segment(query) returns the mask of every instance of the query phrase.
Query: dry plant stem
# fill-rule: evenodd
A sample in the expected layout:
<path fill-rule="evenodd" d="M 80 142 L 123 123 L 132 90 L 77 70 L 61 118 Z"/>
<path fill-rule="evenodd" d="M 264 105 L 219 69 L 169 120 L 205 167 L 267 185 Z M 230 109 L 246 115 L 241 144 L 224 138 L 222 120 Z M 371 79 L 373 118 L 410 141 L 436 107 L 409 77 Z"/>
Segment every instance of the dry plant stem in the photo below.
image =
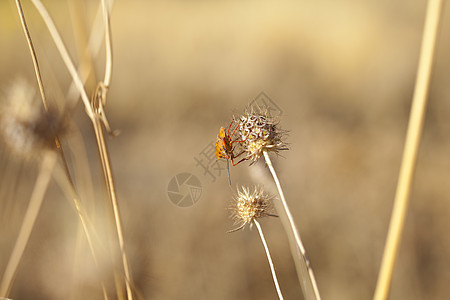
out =
<path fill-rule="evenodd" d="M 122 260 L 125 276 L 126 289 L 128 300 L 133 299 L 133 294 L 131 288 L 131 275 L 125 250 L 123 234 L 117 198 L 115 188 L 107 146 L 105 139 L 105 134 L 103 130 L 102 123 L 110 131 L 103 108 L 106 103 L 106 95 L 110 85 L 112 70 L 112 47 L 110 21 L 109 14 L 109 10 L 107 6 L 106 0 L 102 0 L 102 5 L 105 30 L 105 44 L 106 52 L 105 75 L 102 85 L 104 89 L 101 94 L 102 99 L 98 104 L 100 109 L 96 112 L 97 117 L 94 126 L 104 173 L 107 187 L 110 197 L 113 209 Z"/>
<path fill-rule="evenodd" d="M 30 53 L 32 59 L 36 77 L 40 92 L 41 97 L 45 111 L 48 112 L 49 109 L 45 94 L 44 88 L 37 57 L 30 34 L 28 28 L 21 4 L 20 0 L 16 0 L 16 4 L 21 22 L 22 27 L 26 38 Z M 60 154 L 63 162 L 67 171 L 68 176 L 70 177 L 66 160 L 63 152 L 61 146 L 61 144 L 58 137 L 55 137 L 55 143 Z"/>
<path fill-rule="evenodd" d="M 87 16 L 86 17 L 87 11 L 86 5 L 83 1 L 75 0 L 68 0 L 67 2 L 73 30 L 74 38 L 74 43 L 76 48 L 76 52 L 79 59 L 79 65 L 83 65 L 85 61 L 87 65 L 92 66 L 94 65 L 93 57 L 89 55 L 88 48 L 88 39 Z M 81 74 L 80 69 L 78 69 L 78 73 Z M 85 77 L 79 76 L 83 79 Z M 95 18 L 94 21 L 95 24 Z"/>
<path fill-rule="evenodd" d="M 95 19 L 94 23 L 92 27 L 92 31 L 88 41 L 88 45 L 86 49 L 86 54 L 84 55 L 85 59 L 80 59 L 81 62 L 78 68 L 78 72 L 83 83 L 85 83 L 90 73 L 93 68 L 92 62 L 90 58 L 96 57 L 100 48 L 102 39 L 99 37 L 103 36 L 105 30 L 106 30 L 104 26 L 99 26 L 99 20 L 103 17 L 103 23 L 105 18 L 104 19 L 103 9 L 104 5 L 100 3 L 96 13 Z M 68 93 L 69 108 L 75 106 L 78 100 L 79 92 L 76 87 L 73 80 Z M 114 1 L 110 0 L 109 3 L 109 13 L 114 2 Z M 104 73 L 107 74 L 107 72 Z"/>
<path fill-rule="evenodd" d="M 280 300 L 284 299 L 282 295 L 280 287 L 277 278 L 274 266 L 271 257 L 268 246 L 265 239 L 262 229 L 259 223 L 255 218 L 253 221 L 257 228 L 262 242 L 267 256 L 273 279 L 277 292 L 278 296 Z"/>
<path fill-rule="evenodd" d="M 86 112 L 88 116 L 91 120 L 94 120 L 94 113 L 92 107 L 91 107 L 89 98 L 84 88 L 84 85 L 80 78 L 67 50 L 59 34 L 53 21 L 45 7 L 40 0 L 30 0 L 34 5 L 42 17 L 57 48 L 60 53 L 63 60 L 80 94 L 85 107 Z"/>
<path fill-rule="evenodd" d="M 38 84 L 44 108 L 48 113 L 48 106 L 46 98 L 43 84 L 37 57 L 29 31 L 20 1 L 21 0 L 16 0 L 16 4 L 24 33 L 27 41 L 33 63 L 36 77 Z M 72 181 L 70 175 L 64 153 L 63 153 L 59 139 L 56 136 L 55 141 L 57 148 L 59 151 L 66 170 L 66 173 L 70 181 Z M 73 182 L 72 185 L 73 187 Z"/>
<path fill-rule="evenodd" d="M 111 31 L 109 14 L 109 10 L 107 6 L 106 0 L 101 1 L 102 5 L 104 22 L 105 32 L 105 39 L 106 57 L 105 72 L 105 76 L 103 82 L 103 83 L 106 87 L 110 86 L 112 70 L 112 52 Z"/>
<path fill-rule="evenodd" d="M 94 60 L 99 51 L 100 47 L 97 49 L 94 55 L 90 52 L 89 36 L 88 38 L 89 32 L 87 26 L 87 9 L 84 3 L 77 0 L 68 0 L 69 8 L 69 12 L 71 17 L 75 43 L 76 51 L 79 63 L 77 69 L 77 71 L 85 87 L 91 86 L 98 81 L 96 78 Z M 79 93 L 72 80 L 66 94 L 66 105 L 69 111 L 73 110 L 79 99 Z M 93 31 L 99 32 L 101 28 L 101 34 L 96 36 L 101 43 L 103 40 L 103 26 L 99 25 L 97 29 L 95 26 L 102 17 L 101 3 L 99 3 L 92 26 L 91 35 Z"/>
<path fill-rule="evenodd" d="M 67 164 L 63 163 L 64 169 L 63 171 L 69 187 L 68 189 L 62 188 L 67 185 L 62 182 L 64 177 L 59 175 L 60 169 L 56 168 L 54 179 L 61 187 L 63 192 L 66 192 L 66 190 L 70 190 L 70 198 L 72 198 L 75 205 L 76 210 L 82 226 L 83 231 L 86 237 L 90 251 L 93 257 L 94 263 L 97 269 L 100 270 L 98 260 L 95 249 L 91 233 L 90 232 L 88 223 L 88 216 L 80 202 L 73 183 L 71 179 L 70 174 L 68 174 Z M 104 299 L 108 299 L 107 293 L 103 279 L 101 279 L 100 282 Z"/>
<path fill-rule="evenodd" d="M 285 216 L 281 214 L 281 219 L 289 240 L 292 254 L 301 286 L 305 295 L 305 299 L 321 299 L 313 271 L 302 242 L 291 213 L 285 199 L 284 194 L 276 173 L 274 169 L 267 151 L 263 150 L 266 163 L 273 177 L 277 187 L 282 205 L 283 210 L 287 217 L 287 223 Z"/>
<path fill-rule="evenodd" d="M 112 203 L 119 242 L 122 258 L 128 299 L 132 299 L 130 274 L 126 256 L 124 249 L 123 235 L 121 225 L 117 201 L 107 149 L 101 122 L 105 120 L 104 115 L 102 116 L 94 112 L 82 82 L 63 42 L 50 16 L 41 1 L 37 0 L 31 0 L 41 15 L 48 28 L 51 35 L 75 84 L 81 95 L 82 100 L 85 106 L 86 113 L 93 123 L 98 145 L 108 191 Z M 96 112 L 102 113 L 102 103 L 104 99 L 98 103 L 100 110 Z M 107 80 L 108 73 L 112 69 L 107 69 L 105 77 Z M 105 2 L 103 5 L 103 12 L 107 11 Z M 109 38 L 106 40 L 110 42 Z"/>
<path fill-rule="evenodd" d="M 124 242 L 121 222 L 118 204 L 116 194 L 114 181 L 110 163 L 109 158 L 107 147 L 105 140 L 105 134 L 103 130 L 101 119 L 98 117 L 94 123 L 95 130 L 100 156 L 102 163 L 105 178 L 108 192 L 111 200 L 114 215 L 121 254 L 122 260 L 125 276 L 126 285 L 128 300 L 133 299 L 133 296 L 131 288 L 131 280 L 129 268 L 126 253 L 124 247 Z"/>
<path fill-rule="evenodd" d="M 93 123 L 94 122 L 95 116 L 94 112 L 90 104 L 90 100 L 84 88 L 84 84 L 79 75 L 74 65 L 58 31 L 51 17 L 45 7 L 40 0 L 30 0 L 38 11 L 47 27 L 52 38 L 71 76 L 76 87 L 80 94 L 82 100 L 85 107 L 86 113 Z M 104 10 L 103 6 L 107 4 L 102 4 L 102 8 L 103 12 Z M 91 37 L 96 37 L 96 35 L 92 35 Z M 112 68 L 107 67 L 108 70 Z M 107 71 L 105 75 L 106 78 Z M 110 38 L 107 39 L 110 41 Z M 108 61 L 112 61 L 111 59 Z M 109 64 L 107 61 L 107 65 Z"/>
<path fill-rule="evenodd" d="M 3 276 L 0 286 L 0 296 L 8 297 L 21 259 L 29 239 L 41 206 L 47 188 L 50 181 L 51 175 L 57 159 L 57 153 L 50 151 L 44 152 L 44 155 L 38 176 L 32 192 L 31 196 L 18 236 Z"/>
<path fill-rule="evenodd" d="M 94 263 L 99 271 L 99 265 L 98 260 L 94 246 L 89 228 L 87 222 L 87 215 L 85 211 L 82 206 L 78 196 L 75 190 L 75 187 L 71 176 L 69 170 L 62 148 L 58 144 L 59 154 L 60 154 L 64 170 L 65 176 L 67 178 L 72 196 L 73 201 L 75 205 L 77 212 L 79 218 L 89 246 L 89 248 L 93 257 Z M 103 279 L 101 279 L 100 282 L 104 298 L 107 300 L 108 298 L 105 286 Z"/>
<path fill-rule="evenodd" d="M 428 4 L 418 68 L 414 93 L 402 161 L 392 214 L 385 247 L 374 297 L 375 300 L 387 299 L 390 288 L 393 270 L 404 226 L 414 172 L 417 159 L 417 155 L 422 132 L 426 109 L 427 99 L 430 77 L 433 61 L 433 55 L 435 47 L 438 30 L 442 4 L 442 0 L 430 0 Z"/>
<path fill-rule="evenodd" d="M 62 161 L 65 173 L 70 185 L 73 197 L 72 197 L 74 202 L 86 236 L 95 263 L 98 268 L 98 261 L 95 253 L 90 234 L 81 209 L 81 205 L 78 199 L 72 179 L 69 170 L 66 159 L 59 140 L 58 137 L 55 137 L 55 142 Z M 16 4 L 23 29 L 25 35 L 32 59 L 34 67 L 35 73 L 39 88 L 41 96 L 42 101 L 45 109 L 48 113 L 48 105 L 46 99 L 38 61 L 36 54 L 28 28 L 21 4 L 20 0 L 16 0 Z M 101 284 L 105 299 L 107 299 L 106 290 L 102 280 Z"/>
<path fill-rule="evenodd" d="M 15 1 L 21 23 L 27 42 L 31 55 L 34 67 L 36 79 L 37 79 L 38 84 L 41 96 L 45 110 L 48 111 L 48 106 L 45 95 L 42 80 L 40 73 L 40 70 L 36 54 L 31 38 L 23 11 L 20 0 Z"/>

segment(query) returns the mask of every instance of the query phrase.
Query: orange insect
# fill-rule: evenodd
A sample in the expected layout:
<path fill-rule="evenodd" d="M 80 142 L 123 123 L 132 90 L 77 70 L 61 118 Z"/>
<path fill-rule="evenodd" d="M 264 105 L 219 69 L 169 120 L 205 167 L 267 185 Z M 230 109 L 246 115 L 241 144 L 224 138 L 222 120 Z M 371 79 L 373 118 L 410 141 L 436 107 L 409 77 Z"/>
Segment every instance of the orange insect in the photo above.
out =
<path fill-rule="evenodd" d="M 234 149 L 232 144 L 238 142 L 245 142 L 243 141 L 233 141 L 232 138 L 236 131 L 239 126 L 239 123 L 230 135 L 230 131 L 234 121 L 234 119 L 229 126 L 226 132 L 224 127 L 221 127 L 218 135 L 217 136 L 215 149 L 217 161 L 218 160 L 224 157 L 227 161 L 227 167 L 230 184 L 231 186 L 231 182 L 229 170 L 229 160 L 231 160 L 233 166 L 235 166 L 248 158 L 244 158 L 235 164 L 234 159 L 238 157 L 246 151 L 241 151 L 238 155 L 234 155 Z"/>

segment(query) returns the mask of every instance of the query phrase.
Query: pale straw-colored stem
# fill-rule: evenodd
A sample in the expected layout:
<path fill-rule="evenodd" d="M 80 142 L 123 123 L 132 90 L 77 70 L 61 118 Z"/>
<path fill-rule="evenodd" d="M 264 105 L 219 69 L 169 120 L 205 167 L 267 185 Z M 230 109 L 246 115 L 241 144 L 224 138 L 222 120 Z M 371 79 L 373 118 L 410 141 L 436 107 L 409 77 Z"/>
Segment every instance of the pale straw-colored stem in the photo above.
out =
<path fill-rule="evenodd" d="M 277 187 L 280 197 L 278 200 L 281 201 L 281 205 L 276 205 L 280 217 L 288 238 L 296 268 L 300 284 L 307 300 L 314 299 L 318 300 L 321 299 L 315 277 L 309 260 L 293 218 L 288 206 L 280 183 L 267 151 L 263 150 L 264 157 Z"/>
<path fill-rule="evenodd" d="M 44 88 L 41 76 L 39 65 L 36 54 L 28 28 L 21 4 L 20 0 L 15 1 L 21 23 L 29 49 L 34 67 L 35 72 L 35 76 L 37 80 L 38 85 L 41 97 L 45 110 L 48 111 L 48 106 L 44 90 Z"/>
<path fill-rule="evenodd" d="M 48 13 L 45 7 L 40 0 L 31 0 L 41 15 L 66 65 L 81 95 L 82 100 L 85 106 L 85 110 L 93 125 L 96 137 L 108 192 L 112 205 L 122 259 L 123 267 L 125 275 L 125 282 L 127 293 L 127 297 L 129 300 L 133 299 L 133 295 L 131 291 L 131 280 L 130 273 L 124 246 L 124 242 L 122 229 L 114 182 L 105 139 L 105 135 L 102 126 L 106 120 L 103 110 L 104 97 L 100 102 L 95 94 L 92 106 L 83 85 L 83 83 L 57 30 L 51 17 Z M 111 69 L 111 51 L 108 49 L 107 57 L 105 79 L 109 80 Z M 107 36 L 109 29 L 109 13 L 106 3 L 102 2 L 103 8 L 103 12 L 108 15 L 105 20 L 108 20 L 105 24 L 108 28 L 104 31 Z M 111 40 L 109 36 L 105 38 L 108 44 L 106 48 L 110 47 Z M 106 97 L 106 91 L 102 91 L 101 96 Z M 107 87 L 103 84 L 100 84 L 100 87 Z M 97 108 L 93 109 L 93 105 Z"/>
<path fill-rule="evenodd" d="M 126 253 L 124 247 L 124 241 L 122 228 L 121 221 L 118 204 L 110 161 L 106 142 L 105 141 L 105 136 L 102 125 L 100 119 L 97 119 L 96 123 L 94 124 L 97 141 L 104 174 L 106 182 L 107 188 L 111 201 L 114 215 L 121 254 L 123 266 L 124 269 L 127 294 L 129 300 L 133 299 L 133 294 L 131 288 L 131 277 L 128 263 Z"/>
<path fill-rule="evenodd" d="M 69 182 L 73 197 L 72 198 L 75 204 L 76 209 L 82 224 L 95 264 L 98 268 L 98 261 L 94 249 L 92 242 L 91 236 L 88 229 L 78 196 L 75 191 L 75 188 L 72 180 L 64 153 L 62 149 L 61 144 L 58 137 L 55 137 L 55 142 L 64 168 L 65 174 Z M 44 108 L 47 113 L 49 110 L 45 95 L 44 88 L 40 71 L 37 57 L 29 31 L 20 1 L 21 0 L 16 0 L 16 4 L 24 33 L 27 41 L 34 67 L 35 73 L 39 88 Z M 102 290 L 104 295 L 104 299 L 108 299 L 103 281 L 101 281 Z"/>
<path fill-rule="evenodd" d="M 110 85 L 112 72 L 112 48 L 111 33 L 110 20 L 109 11 L 110 11 L 107 5 L 106 0 L 102 0 L 101 2 L 102 4 L 103 16 L 105 31 L 105 43 L 106 53 L 105 74 L 103 82 L 103 84 L 107 87 L 111 86 Z"/>
<path fill-rule="evenodd" d="M 280 300 L 284 299 L 278 282 L 273 262 L 271 258 L 270 252 L 266 241 L 261 227 L 259 223 L 255 218 L 253 221 L 256 226 L 265 250 L 268 261 L 271 271 L 273 279 L 277 292 L 278 296 Z"/>
<path fill-rule="evenodd" d="M 416 81 L 405 144 L 392 214 L 385 247 L 375 292 L 374 297 L 375 300 L 382 300 L 387 299 L 389 293 L 392 277 L 393 270 L 404 226 L 409 201 L 412 182 L 417 159 L 418 150 L 422 132 L 425 115 L 430 77 L 433 61 L 433 57 L 441 12 L 442 0 L 430 0 L 428 4 L 426 16 Z"/>
<path fill-rule="evenodd" d="M 0 296 L 8 297 L 16 275 L 18 267 L 25 249 L 28 242 L 43 201 L 46 190 L 50 181 L 53 169 L 57 160 L 57 154 L 52 151 L 46 151 L 42 160 L 39 173 L 36 180 L 31 196 L 20 230 L 2 279 L 0 286 Z"/>
<path fill-rule="evenodd" d="M 101 0 L 102 4 L 105 32 L 105 43 L 106 53 L 105 74 L 103 82 L 103 86 L 105 87 L 104 93 L 102 93 L 102 103 L 99 103 L 100 107 L 99 116 L 101 118 L 96 118 L 96 124 L 94 124 L 101 159 L 107 187 L 110 197 L 113 209 L 117 232 L 125 276 L 125 281 L 128 300 L 133 300 L 133 293 L 131 287 L 132 282 L 125 247 L 122 227 L 114 181 L 106 142 L 102 124 L 106 126 L 109 132 L 110 129 L 102 106 L 106 104 L 106 94 L 110 85 L 112 70 L 112 46 L 110 20 L 109 13 L 109 9 L 105 0 Z"/>
<path fill-rule="evenodd" d="M 80 93 L 82 101 L 83 101 L 87 115 L 92 121 L 94 118 L 94 113 L 92 108 L 90 104 L 89 98 L 84 88 L 83 82 L 80 78 L 61 37 L 51 17 L 45 7 L 40 0 L 30 0 L 34 5 L 42 17 L 43 20 L 46 25 L 53 40 L 73 80 L 76 86 Z"/>
<path fill-rule="evenodd" d="M 93 239 L 90 228 L 92 228 L 92 225 L 84 208 L 81 203 L 77 194 L 72 180 L 69 172 L 65 163 L 63 163 L 64 170 L 62 170 L 64 176 L 60 175 L 61 170 L 59 168 L 55 168 L 54 180 L 60 185 L 63 192 L 67 193 L 67 191 L 71 191 L 67 196 L 68 198 L 72 198 L 86 238 L 91 254 L 92 254 L 94 263 L 99 272 L 99 263 L 95 248 Z M 109 300 L 103 278 L 100 282 L 104 299 Z"/>
<path fill-rule="evenodd" d="M 89 76 L 90 72 L 93 68 L 90 58 L 96 57 L 99 51 L 102 44 L 102 40 L 101 38 L 106 30 L 105 26 L 101 26 L 100 19 L 104 20 L 103 7 L 104 7 L 103 3 L 100 3 L 95 16 L 95 20 L 93 24 L 91 33 L 88 42 L 87 48 L 85 49 L 86 53 L 80 60 L 80 64 L 78 68 L 78 73 L 83 83 L 85 83 Z M 69 108 L 74 107 L 78 100 L 78 96 L 81 95 L 73 81 L 72 81 L 67 94 L 67 98 L 69 102 Z M 114 1 L 110 0 L 109 3 L 109 13 L 114 2 Z M 108 59 L 106 60 L 112 63 L 112 59 Z M 83 59 L 83 57 L 87 57 L 90 59 Z M 107 70 L 104 75 L 108 74 Z M 110 45 L 112 43 L 106 43 Z M 112 53 L 112 50 L 109 52 Z"/>

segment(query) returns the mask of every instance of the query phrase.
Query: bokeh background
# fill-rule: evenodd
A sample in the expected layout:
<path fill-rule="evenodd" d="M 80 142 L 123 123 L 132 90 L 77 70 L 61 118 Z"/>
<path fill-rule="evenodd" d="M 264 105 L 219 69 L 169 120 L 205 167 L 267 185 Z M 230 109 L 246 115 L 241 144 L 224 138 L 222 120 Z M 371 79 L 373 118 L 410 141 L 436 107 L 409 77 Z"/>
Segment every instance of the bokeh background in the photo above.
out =
<path fill-rule="evenodd" d="M 323 299 L 371 299 L 375 286 L 396 187 L 416 72 L 426 5 L 426 1 L 197 1 L 118 1 L 114 3 L 111 19 L 114 57 L 113 76 L 106 111 L 111 126 L 121 131 L 119 136 L 108 141 L 123 221 L 125 240 L 135 284 L 144 299 L 273 299 L 277 297 L 263 249 L 256 230 L 246 229 L 230 234 L 225 231 L 234 228 L 227 209 L 237 185 L 263 184 L 269 194 L 277 194 L 263 163 L 248 167 L 248 162 L 231 168 L 232 189 L 224 172 L 213 181 L 195 161 L 205 147 L 214 142 L 220 126 L 225 126 L 263 90 L 283 111 L 280 126 L 289 132 L 286 137 L 290 150 L 273 159 L 288 201 L 312 263 Z M 392 282 L 391 299 L 447 299 L 450 295 L 450 201 L 450 103 L 450 42 L 450 8 L 445 6 L 443 12 L 429 96 L 429 104 L 406 226 Z M 59 184 L 52 180 L 24 256 L 10 297 L 14 299 L 102 299 L 90 253 L 83 238 L 73 204 Z M 7 149 L 2 142 L 0 180 L 1 237 L 0 274 L 4 271 L 40 165 L 36 159 L 22 159 Z M 76 182 L 87 206 L 107 199 L 91 124 L 80 102 L 70 115 L 72 120 L 65 143 Z M 24 78 L 36 89 L 32 65 L 13 1 L 0 1 L 0 79 L 3 96 L 17 78 Z M 70 78 L 41 19 L 29 1 L 22 1 L 41 64 L 47 93 L 57 107 L 63 107 Z M 55 21 L 74 60 L 78 62 L 81 37 L 92 28 L 97 1 L 44 1 Z M 278 219 L 266 218 L 261 220 L 286 300 L 302 298 L 285 235 Z M 184 171 L 195 175 L 202 184 L 201 198 L 193 206 L 180 208 L 168 199 L 167 186 L 172 177 Z M 98 79 L 103 76 L 104 48 L 94 60 Z M 86 88 L 92 92 L 95 83 L 92 76 Z M 80 159 L 84 150 L 88 161 Z"/>

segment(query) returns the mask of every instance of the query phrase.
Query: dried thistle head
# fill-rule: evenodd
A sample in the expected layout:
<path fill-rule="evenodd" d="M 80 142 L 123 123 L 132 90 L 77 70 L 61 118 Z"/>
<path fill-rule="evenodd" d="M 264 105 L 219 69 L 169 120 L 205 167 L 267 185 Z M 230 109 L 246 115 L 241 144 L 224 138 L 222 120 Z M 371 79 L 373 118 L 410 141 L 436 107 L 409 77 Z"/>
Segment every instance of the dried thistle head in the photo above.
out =
<path fill-rule="evenodd" d="M 1 103 L 0 110 L 0 135 L 12 152 L 18 154 L 28 156 L 40 150 L 55 147 L 55 136 L 60 133 L 62 128 L 60 119 L 54 111 L 47 112 L 42 109 L 42 105 L 33 88 L 28 85 L 26 81 L 22 80 L 16 80 L 11 86 L 5 98 Z"/>
<path fill-rule="evenodd" d="M 254 187 L 253 192 L 250 192 L 250 189 L 243 186 L 241 186 L 242 191 L 238 188 L 237 192 L 237 196 L 234 197 L 231 209 L 232 211 L 232 217 L 236 223 L 240 224 L 239 227 L 228 232 L 233 232 L 242 229 L 245 225 L 249 224 L 254 220 L 262 217 L 269 216 L 275 216 L 272 212 L 273 209 L 271 201 L 273 197 L 263 193 L 263 188 Z"/>
<path fill-rule="evenodd" d="M 262 156 L 264 150 L 277 153 L 282 150 L 288 150 L 286 143 L 282 140 L 285 132 L 279 129 L 277 121 L 273 117 L 269 116 L 267 109 L 261 109 L 257 112 L 248 109 L 239 119 L 239 131 L 241 136 L 243 151 L 247 154 L 246 159 L 251 160 L 253 164 Z"/>

